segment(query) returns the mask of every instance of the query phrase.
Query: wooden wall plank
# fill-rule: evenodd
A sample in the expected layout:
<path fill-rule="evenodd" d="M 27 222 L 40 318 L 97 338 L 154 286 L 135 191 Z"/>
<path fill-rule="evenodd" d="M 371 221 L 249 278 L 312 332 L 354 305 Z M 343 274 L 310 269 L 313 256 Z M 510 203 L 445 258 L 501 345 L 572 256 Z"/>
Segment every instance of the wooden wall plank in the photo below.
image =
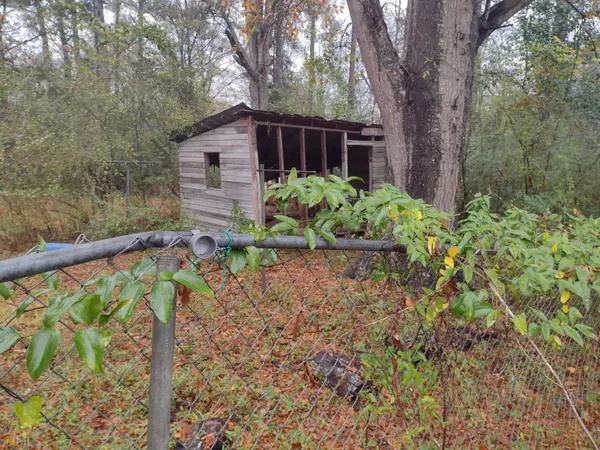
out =
<path fill-rule="evenodd" d="M 246 126 L 248 141 L 248 154 L 250 166 L 249 169 L 251 175 L 252 183 L 253 217 L 255 224 L 260 225 L 261 221 L 261 215 L 260 204 L 264 204 L 263 199 L 259 199 L 261 190 L 260 185 L 259 174 L 257 173 L 258 167 L 258 151 L 257 144 L 256 129 L 254 125 L 252 116 L 248 116 L 246 119 Z"/>

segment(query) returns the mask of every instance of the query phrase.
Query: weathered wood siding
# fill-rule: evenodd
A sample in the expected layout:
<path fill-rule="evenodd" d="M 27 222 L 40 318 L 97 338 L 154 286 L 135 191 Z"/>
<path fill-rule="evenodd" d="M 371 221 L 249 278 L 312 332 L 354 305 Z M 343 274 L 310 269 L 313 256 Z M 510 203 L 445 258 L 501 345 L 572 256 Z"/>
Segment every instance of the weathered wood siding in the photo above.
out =
<path fill-rule="evenodd" d="M 247 218 L 254 220 L 253 186 L 249 152 L 248 131 L 246 118 L 233 122 L 189 139 L 180 143 L 180 184 L 183 197 L 183 205 L 185 214 L 199 224 L 211 231 L 223 229 L 231 224 L 234 202 L 238 202 L 238 208 L 242 210 Z M 219 153 L 221 178 L 221 189 L 207 188 L 204 153 Z"/>
<path fill-rule="evenodd" d="M 377 189 L 385 182 L 386 174 L 386 149 L 384 141 L 376 141 L 373 146 L 371 155 L 372 177 L 372 182 L 373 190 Z"/>

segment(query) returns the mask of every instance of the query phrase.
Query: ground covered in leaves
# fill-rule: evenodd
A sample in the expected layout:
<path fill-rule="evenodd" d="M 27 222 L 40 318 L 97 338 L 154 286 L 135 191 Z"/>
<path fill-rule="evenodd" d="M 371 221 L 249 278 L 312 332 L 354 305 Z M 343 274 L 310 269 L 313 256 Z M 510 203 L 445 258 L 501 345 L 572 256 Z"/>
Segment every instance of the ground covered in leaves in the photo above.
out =
<path fill-rule="evenodd" d="M 228 448 L 363 448 L 587 448 L 591 446 L 544 363 L 525 339 L 520 339 L 498 320 L 491 338 L 481 338 L 480 327 L 471 324 L 458 328 L 439 321 L 436 339 L 444 348 L 431 354 L 434 370 L 424 392 L 393 380 L 389 389 L 367 388 L 355 398 L 340 395 L 310 363 L 319 350 L 346 357 L 360 376 L 377 372 L 364 363 L 366 354 L 385 359 L 385 349 L 396 344 L 405 349 L 424 338 L 402 288 L 383 281 L 355 281 L 341 274 L 359 255 L 337 252 L 308 252 L 282 251 L 273 265 L 255 274 L 247 269 L 236 275 L 228 272 L 224 281 L 220 263 L 204 262 L 199 268 L 216 294 L 215 299 L 181 291 L 178 304 L 172 411 L 172 444 L 190 442 L 195 425 L 207 419 L 221 419 L 225 422 L 224 446 Z M 150 369 L 152 312 L 144 301 L 126 326 L 111 321 L 112 337 L 105 351 L 103 375 L 94 374 L 81 363 L 73 344 L 74 325 L 66 317 L 59 326 L 63 341 L 50 369 L 36 383 L 29 378 L 25 366 L 27 337 L 3 355 L 0 365 L 0 448 L 145 448 Z M 582 350 L 571 343 L 558 350 L 543 347 L 549 361 L 563 379 L 582 418 L 596 439 L 600 441 L 600 364 L 595 343 Z M 143 255 L 133 254 L 65 269 L 57 274 L 62 289 L 77 290 L 85 281 L 100 274 L 126 270 Z M 39 394 L 43 402 L 44 421 L 32 429 L 21 429 L 14 413 L 14 402 Z M 42 306 L 48 299 L 42 294 L 21 318 L 10 323 L 24 336 L 31 336 L 41 325 Z M 24 290 L 0 306 L 2 322 L 27 298 Z M 42 278 L 33 277 L 20 283 L 31 290 Z M 208 449 L 220 436 L 208 435 L 204 442 Z M 181 253 L 183 264 L 187 264 L 186 253 Z"/>

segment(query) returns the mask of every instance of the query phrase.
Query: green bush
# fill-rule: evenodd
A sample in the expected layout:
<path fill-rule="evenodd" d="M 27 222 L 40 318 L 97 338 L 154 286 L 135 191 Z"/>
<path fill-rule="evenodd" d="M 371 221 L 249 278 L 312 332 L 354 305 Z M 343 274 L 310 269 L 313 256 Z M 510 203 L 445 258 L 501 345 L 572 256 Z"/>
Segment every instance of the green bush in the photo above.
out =
<path fill-rule="evenodd" d="M 116 211 L 114 205 L 107 205 L 99 215 L 90 221 L 84 233 L 90 240 L 99 240 L 122 235 L 145 231 L 172 231 L 189 230 L 193 228 L 193 223 L 183 217 L 179 205 L 174 211 L 164 208 L 153 206 L 131 206 L 126 215 L 122 210 Z"/>

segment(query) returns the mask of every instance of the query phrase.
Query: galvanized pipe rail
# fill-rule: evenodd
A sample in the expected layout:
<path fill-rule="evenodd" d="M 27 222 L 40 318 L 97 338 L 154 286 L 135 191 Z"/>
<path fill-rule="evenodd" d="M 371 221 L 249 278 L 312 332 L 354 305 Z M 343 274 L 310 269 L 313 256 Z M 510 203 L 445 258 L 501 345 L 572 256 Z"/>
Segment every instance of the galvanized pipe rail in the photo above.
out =
<path fill-rule="evenodd" d="M 27 255 L 0 261 L 0 282 L 15 280 L 21 278 L 97 260 L 151 248 L 187 247 L 194 233 L 184 232 L 162 231 L 164 232 L 146 232 L 122 236 L 78 245 L 73 247 L 46 252 Z M 338 239 L 335 245 L 319 237 L 316 242 L 316 249 L 392 252 L 406 253 L 406 247 L 390 240 Z M 255 241 L 252 234 L 233 234 L 230 246 L 234 248 L 243 248 L 247 246 L 262 248 L 309 249 L 305 237 L 289 236 L 269 237 L 261 241 Z M 215 240 L 218 247 L 223 248 L 229 244 L 229 237 L 223 233 L 205 233 Z"/>

